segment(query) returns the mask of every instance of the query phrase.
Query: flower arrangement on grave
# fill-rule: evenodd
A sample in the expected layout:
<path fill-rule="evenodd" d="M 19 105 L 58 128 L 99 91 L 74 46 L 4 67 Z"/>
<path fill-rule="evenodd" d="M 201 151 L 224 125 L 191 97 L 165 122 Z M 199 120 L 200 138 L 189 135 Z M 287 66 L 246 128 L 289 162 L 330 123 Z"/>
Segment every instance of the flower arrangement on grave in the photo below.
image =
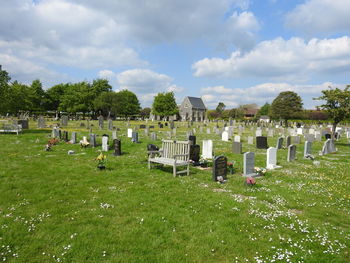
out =
<path fill-rule="evenodd" d="M 49 140 L 48 141 L 48 142 L 45 146 L 45 151 L 50 151 L 52 150 L 52 146 L 57 144 L 59 141 L 57 138 L 53 138 Z"/>
<path fill-rule="evenodd" d="M 100 153 L 97 157 L 96 160 L 98 161 L 98 165 L 97 166 L 100 170 L 105 169 L 105 163 L 107 158 L 106 155 L 103 154 L 101 150 Z"/>
<path fill-rule="evenodd" d="M 247 179 L 246 177 L 245 184 L 248 186 L 252 186 L 256 184 L 256 182 L 254 178 L 250 177 L 248 177 Z"/>
<path fill-rule="evenodd" d="M 201 157 L 199 161 L 199 165 L 202 167 L 211 167 L 212 165 L 212 163 L 209 159 Z"/>
<path fill-rule="evenodd" d="M 227 162 L 227 168 L 230 173 L 230 174 L 234 174 L 234 162 Z"/>
<path fill-rule="evenodd" d="M 254 167 L 255 173 L 260 176 L 264 176 L 266 174 L 267 170 L 264 168 L 258 167 Z"/>
<path fill-rule="evenodd" d="M 89 143 L 86 139 L 86 137 L 83 137 L 83 140 L 80 141 L 80 144 L 82 148 L 85 148 L 89 146 Z"/>

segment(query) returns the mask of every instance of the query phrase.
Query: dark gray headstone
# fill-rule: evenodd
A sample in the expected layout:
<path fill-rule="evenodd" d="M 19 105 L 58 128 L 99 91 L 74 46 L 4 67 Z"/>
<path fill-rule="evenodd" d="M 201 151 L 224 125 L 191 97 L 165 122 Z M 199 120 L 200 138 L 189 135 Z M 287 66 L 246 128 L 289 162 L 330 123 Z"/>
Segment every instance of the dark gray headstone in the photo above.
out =
<path fill-rule="evenodd" d="M 108 128 L 109 130 L 113 130 L 113 122 L 110 118 L 108 121 Z"/>
<path fill-rule="evenodd" d="M 188 141 L 189 140 L 191 145 L 196 145 L 196 136 L 192 135 L 189 135 L 188 137 Z"/>
<path fill-rule="evenodd" d="M 276 148 L 278 149 L 282 149 L 283 143 L 283 139 L 284 138 L 280 137 L 277 139 L 277 143 Z"/>
<path fill-rule="evenodd" d="M 68 131 L 63 131 L 63 139 L 66 143 L 67 142 L 69 141 L 68 136 Z"/>
<path fill-rule="evenodd" d="M 309 156 L 307 155 L 312 155 L 312 142 L 308 141 L 305 141 L 304 146 L 304 157 Z"/>
<path fill-rule="evenodd" d="M 76 144 L 77 142 L 77 132 L 72 132 L 71 137 L 71 142 L 72 144 Z"/>
<path fill-rule="evenodd" d="M 233 153 L 236 154 L 242 154 L 242 143 L 240 142 L 233 142 L 232 149 Z"/>
<path fill-rule="evenodd" d="M 22 129 L 29 129 L 29 124 L 28 120 L 18 120 L 17 123 L 19 125 L 21 125 Z"/>
<path fill-rule="evenodd" d="M 290 145 L 288 148 L 288 150 L 287 161 L 290 162 L 294 161 L 296 157 L 296 146 L 294 145 Z"/>
<path fill-rule="evenodd" d="M 218 181 L 218 177 L 222 177 L 225 181 L 227 177 L 227 158 L 224 156 L 219 156 L 214 159 L 213 164 L 212 177 L 213 181 Z"/>
<path fill-rule="evenodd" d="M 134 143 L 138 143 L 139 142 L 138 139 L 138 132 L 134 132 L 133 130 L 132 135 L 132 142 Z"/>
<path fill-rule="evenodd" d="M 255 169 L 254 171 L 255 163 L 255 156 L 254 152 L 246 152 L 245 154 L 244 152 L 243 163 L 244 167 L 243 168 L 243 174 L 246 175 L 250 175 L 255 174 Z"/>
<path fill-rule="evenodd" d="M 291 144 L 291 136 L 287 136 L 286 141 L 286 147 L 289 147 Z"/>
<path fill-rule="evenodd" d="M 198 145 L 190 145 L 190 160 L 192 160 L 195 164 L 199 162 L 200 156 L 200 146 Z"/>
<path fill-rule="evenodd" d="M 90 143 L 91 147 L 96 147 L 97 146 L 96 139 L 96 135 L 94 134 L 90 134 Z"/>
<path fill-rule="evenodd" d="M 326 140 L 329 139 L 331 139 L 331 134 L 329 133 L 327 133 L 324 135 Z"/>
<path fill-rule="evenodd" d="M 256 145 L 257 149 L 267 149 L 268 147 L 267 141 L 267 137 L 263 136 L 257 136 L 256 139 Z"/>
<path fill-rule="evenodd" d="M 61 116 L 61 125 L 63 126 L 67 126 L 68 124 L 68 116 L 64 115 L 65 116 Z"/>
<path fill-rule="evenodd" d="M 113 142 L 114 151 L 113 155 L 116 156 L 120 156 L 121 154 L 121 140 L 117 139 L 114 139 Z"/>
<path fill-rule="evenodd" d="M 146 127 L 146 125 L 142 124 L 143 125 L 139 125 L 140 130 L 141 129 L 145 129 Z"/>
<path fill-rule="evenodd" d="M 103 129 L 104 127 L 104 120 L 103 116 L 100 115 L 98 118 L 98 123 L 99 129 Z"/>

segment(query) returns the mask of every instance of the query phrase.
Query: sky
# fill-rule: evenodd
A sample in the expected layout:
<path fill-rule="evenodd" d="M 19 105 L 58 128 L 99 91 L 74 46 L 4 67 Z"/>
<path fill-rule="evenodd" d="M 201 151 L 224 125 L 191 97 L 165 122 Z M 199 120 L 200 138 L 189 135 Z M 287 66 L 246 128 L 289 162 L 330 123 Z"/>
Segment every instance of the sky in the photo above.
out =
<path fill-rule="evenodd" d="M 60 83 L 90 81 L 99 78 L 108 79 L 115 92 L 126 88 L 137 95 L 143 108 L 151 106 L 155 95 L 160 92 L 173 91 L 179 105 L 185 96 L 202 97 L 208 109 L 213 109 L 222 101 L 228 109 L 245 104 L 255 103 L 261 106 L 272 101 L 281 91 L 293 91 L 300 95 L 306 109 L 314 109 L 321 102 L 313 99 L 330 86 L 343 88 L 346 84 L 350 84 L 350 0 L 147 0 L 0 0 L 0 66 L 10 74 L 12 79 L 28 84 L 37 79 L 41 80 L 45 89 Z"/>

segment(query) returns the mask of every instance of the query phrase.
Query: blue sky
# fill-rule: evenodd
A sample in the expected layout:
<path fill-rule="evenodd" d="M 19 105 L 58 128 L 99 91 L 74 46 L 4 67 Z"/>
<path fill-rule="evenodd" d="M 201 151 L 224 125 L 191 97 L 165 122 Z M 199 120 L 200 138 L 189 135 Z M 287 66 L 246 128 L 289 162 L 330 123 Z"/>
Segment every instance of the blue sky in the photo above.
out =
<path fill-rule="evenodd" d="M 152 105 L 154 96 L 159 92 L 174 91 L 178 104 L 186 96 L 201 96 L 208 108 L 215 108 L 219 102 L 225 102 L 227 109 L 254 102 L 261 106 L 266 102 L 270 102 L 282 91 L 291 90 L 296 92 L 302 97 L 305 108 L 310 109 L 321 103 L 311 99 L 329 86 L 342 87 L 349 83 L 350 63 L 350 0 L 169 0 L 129 1 L 95 0 L 0 0 L 0 63 L 13 79 L 26 83 L 38 78 L 42 81 L 45 88 L 64 82 L 92 81 L 97 78 L 107 78 L 115 90 L 128 89 L 136 93 L 143 107 Z"/>

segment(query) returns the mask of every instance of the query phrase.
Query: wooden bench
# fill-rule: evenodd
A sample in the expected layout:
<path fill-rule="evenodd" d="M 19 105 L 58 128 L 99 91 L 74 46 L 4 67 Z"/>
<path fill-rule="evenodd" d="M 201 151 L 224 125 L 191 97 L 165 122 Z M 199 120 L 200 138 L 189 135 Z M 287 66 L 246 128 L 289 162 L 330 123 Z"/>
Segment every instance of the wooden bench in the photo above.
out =
<path fill-rule="evenodd" d="M 148 161 L 148 168 L 151 169 L 151 163 L 156 163 L 166 165 L 173 166 L 173 173 L 174 177 L 179 174 L 186 173 L 189 175 L 189 169 L 190 159 L 189 161 L 190 153 L 190 141 L 184 141 L 162 140 L 162 148 L 158 151 L 148 151 L 149 156 Z M 176 171 L 178 166 L 187 166 L 187 169 L 182 171 Z"/>
<path fill-rule="evenodd" d="M 17 135 L 22 131 L 22 127 L 21 125 L 17 125 L 13 124 L 13 125 L 4 124 L 3 128 L 1 130 L 0 128 L 0 133 L 16 133 Z"/>

